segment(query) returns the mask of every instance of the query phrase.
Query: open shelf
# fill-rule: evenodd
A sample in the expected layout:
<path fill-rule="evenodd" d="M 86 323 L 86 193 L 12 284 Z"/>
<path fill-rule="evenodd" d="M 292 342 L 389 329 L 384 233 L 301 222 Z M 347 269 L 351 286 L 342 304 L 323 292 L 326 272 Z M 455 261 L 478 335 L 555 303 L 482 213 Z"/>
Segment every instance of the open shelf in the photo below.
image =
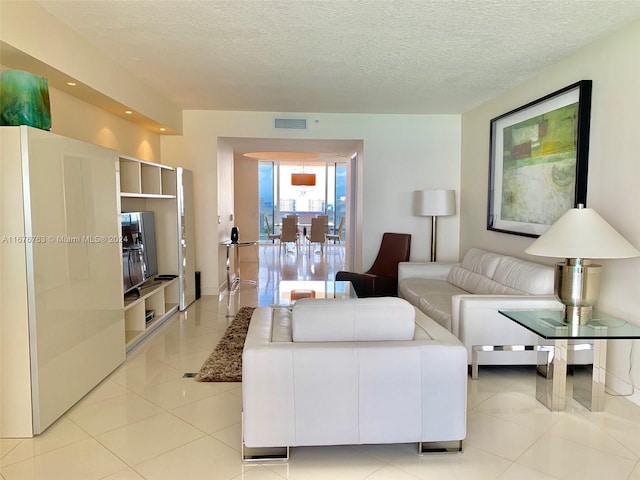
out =
<path fill-rule="evenodd" d="M 125 314 L 125 327 L 126 349 L 128 354 L 155 330 L 168 320 L 172 315 L 178 311 L 179 286 L 177 278 L 169 280 L 156 280 L 152 278 L 140 287 L 140 296 L 136 297 L 132 294 L 125 296 L 124 306 Z M 153 317 L 148 320 L 147 316 L 149 312 L 153 312 Z"/>
<path fill-rule="evenodd" d="M 137 159 L 131 157 L 119 156 L 120 172 L 120 195 L 124 197 L 176 198 L 176 173 L 175 168 L 169 166 Z"/>

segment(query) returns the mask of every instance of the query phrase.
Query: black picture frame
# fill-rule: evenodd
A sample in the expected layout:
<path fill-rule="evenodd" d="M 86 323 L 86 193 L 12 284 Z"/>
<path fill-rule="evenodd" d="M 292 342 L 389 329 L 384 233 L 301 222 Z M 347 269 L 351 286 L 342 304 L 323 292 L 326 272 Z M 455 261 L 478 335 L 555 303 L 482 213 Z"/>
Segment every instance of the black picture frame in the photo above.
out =
<path fill-rule="evenodd" d="M 538 237 L 569 209 L 581 204 L 586 206 L 592 80 L 582 80 L 495 118 L 490 121 L 490 152 L 487 221 L 487 230 L 531 237 Z"/>

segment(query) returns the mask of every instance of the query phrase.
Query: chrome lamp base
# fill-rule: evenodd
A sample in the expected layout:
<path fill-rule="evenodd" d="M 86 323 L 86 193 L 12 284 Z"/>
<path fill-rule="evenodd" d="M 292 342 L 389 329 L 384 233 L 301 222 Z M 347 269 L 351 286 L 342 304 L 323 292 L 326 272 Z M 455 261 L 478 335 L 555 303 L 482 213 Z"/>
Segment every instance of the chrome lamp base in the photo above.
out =
<path fill-rule="evenodd" d="M 583 325 L 591 321 L 593 307 L 599 295 L 600 289 L 601 265 L 592 264 L 590 259 L 568 258 L 563 262 L 557 263 L 555 267 L 555 294 L 558 300 L 565 305 L 565 322 L 574 325 Z"/>

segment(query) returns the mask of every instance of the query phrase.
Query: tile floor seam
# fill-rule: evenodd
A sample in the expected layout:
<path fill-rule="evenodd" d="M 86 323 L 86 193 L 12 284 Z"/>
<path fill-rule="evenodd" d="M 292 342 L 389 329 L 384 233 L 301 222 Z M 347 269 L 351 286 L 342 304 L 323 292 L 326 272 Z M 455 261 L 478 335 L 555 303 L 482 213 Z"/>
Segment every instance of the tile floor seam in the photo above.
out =
<path fill-rule="evenodd" d="M 67 416 L 71 410 L 70 410 L 62 416 L 66 417 L 66 418 L 74 423 L 85 432 L 92 437 L 110 432 L 117 429 L 130 424 L 131 423 L 126 423 L 123 425 L 119 425 L 104 431 L 94 434 L 88 431 L 76 422 L 75 423 L 71 417 Z M 139 395 L 135 392 L 127 389 L 126 393 L 109 398 L 91 405 L 95 405 L 94 406 L 106 401 L 113 400 L 122 396 L 132 395 L 137 397 L 141 400 L 145 402 L 153 404 L 154 407 L 164 410 L 163 408 L 156 405 L 151 402 L 143 397 Z M 135 421 L 134 423 L 141 421 L 156 415 L 158 415 L 154 414 Z M 80 404 L 78 403 L 76 406 Z"/>
<path fill-rule="evenodd" d="M 640 461 L 640 456 L 636 454 L 624 446 L 621 442 L 604 430 L 597 425 L 593 426 L 600 431 L 600 434 L 605 436 L 610 439 L 626 451 L 630 453 L 634 458 L 625 457 L 617 454 L 613 452 L 605 452 L 618 456 L 622 459 Z M 572 438 L 566 435 L 561 432 L 556 433 L 550 432 L 551 433 L 565 439 L 584 446 L 590 448 L 599 449 L 590 445 L 572 440 Z"/>
<path fill-rule="evenodd" d="M 100 441 L 100 438 L 94 437 L 95 440 L 117 457 L 125 464 L 130 467 L 133 468 L 134 465 L 139 465 L 146 462 L 150 461 L 158 457 L 178 448 L 181 448 L 189 444 L 199 440 L 207 436 L 207 434 L 196 427 L 187 423 L 180 419 L 178 419 L 198 430 L 202 435 L 199 436 L 182 444 L 172 447 L 167 450 L 163 451 L 148 458 L 132 464 L 130 463 L 119 455 L 108 446 Z M 123 428 L 149 419 L 144 419 L 139 422 L 135 422 L 119 428 Z M 111 431 L 112 432 L 118 429 L 116 429 Z M 139 473 L 141 476 L 143 475 Z"/>
<path fill-rule="evenodd" d="M 15 465 L 22 462 L 31 460 L 39 456 L 45 455 L 49 453 L 54 452 L 85 441 L 89 438 L 94 438 L 87 432 L 83 432 L 87 434 L 87 437 L 56 447 L 36 455 L 32 455 L 26 458 L 16 461 L 9 463 L 0 462 L 0 468 L 4 466 L 8 466 Z"/>
<path fill-rule="evenodd" d="M 153 404 L 157 407 L 167 412 L 170 412 L 175 409 L 187 406 L 190 404 L 206 399 L 224 392 L 220 390 L 219 392 L 199 398 L 194 399 L 191 401 L 178 405 L 174 407 L 168 408 L 154 400 L 147 397 L 141 395 L 144 400 L 148 401 Z M 168 382 L 161 384 L 157 385 L 165 385 L 172 382 L 176 382 L 180 380 L 180 379 L 176 380 L 172 380 Z M 185 380 L 192 380 L 190 379 L 182 379 Z"/>
<path fill-rule="evenodd" d="M 182 372 L 181 374 L 180 370 L 160 360 L 156 360 L 156 363 L 161 365 L 164 367 L 169 368 L 176 371 L 178 376 L 175 378 L 171 378 L 164 380 L 152 383 L 145 383 L 144 386 L 150 386 L 159 385 L 173 381 L 181 378 Z M 136 391 L 132 390 L 129 383 L 121 383 L 117 382 L 122 386 L 128 390 L 133 393 L 137 393 Z M 136 367 L 131 367 L 131 369 L 146 368 L 145 366 L 134 366 Z"/>

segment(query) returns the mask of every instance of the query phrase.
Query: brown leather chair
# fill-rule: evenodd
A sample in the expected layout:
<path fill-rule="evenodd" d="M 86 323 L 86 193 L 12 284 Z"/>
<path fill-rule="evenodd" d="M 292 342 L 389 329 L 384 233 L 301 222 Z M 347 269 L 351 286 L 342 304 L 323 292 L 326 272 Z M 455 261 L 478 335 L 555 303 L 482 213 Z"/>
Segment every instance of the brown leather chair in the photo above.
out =
<path fill-rule="evenodd" d="M 350 281 L 356 293 L 359 298 L 368 297 L 397 296 L 398 270 L 398 262 L 409 261 L 411 240 L 411 234 L 393 233 L 386 232 L 383 236 L 379 251 L 373 264 L 369 270 L 363 273 L 340 271 L 336 274 L 336 281 Z"/>

